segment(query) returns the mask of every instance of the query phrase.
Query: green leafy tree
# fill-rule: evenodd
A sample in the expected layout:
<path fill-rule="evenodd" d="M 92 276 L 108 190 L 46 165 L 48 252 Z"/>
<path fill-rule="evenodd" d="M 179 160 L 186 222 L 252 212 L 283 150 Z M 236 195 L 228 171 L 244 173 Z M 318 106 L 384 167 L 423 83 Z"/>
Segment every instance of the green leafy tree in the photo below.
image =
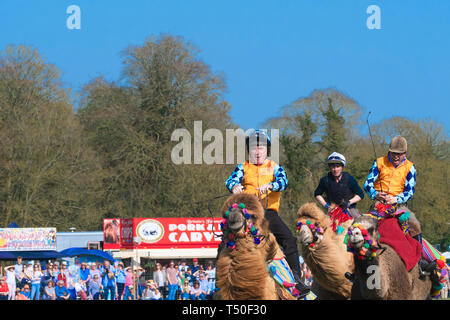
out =
<path fill-rule="evenodd" d="M 171 162 L 171 153 L 174 143 L 170 140 L 174 129 L 185 128 L 193 135 L 193 125 L 195 120 L 202 120 L 203 130 L 211 127 L 223 130 L 233 125 L 228 114 L 230 107 L 223 97 L 225 86 L 222 76 L 212 73 L 209 66 L 198 58 L 199 50 L 194 45 L 185 42 L 183 38 L 169 35 L 149 38 L 142 45 L 130 46 L 122 52 L 123 64 L 122 76 L 120 80 L 121 86 L 114 82 L 110 83 L 101 78 L 95 79 L 84 88 L 81 103 L 82 107 L 78 113 L 91 146 L 98 154 L 102 161 L 105 188 L 104 215 L 120 217 L 202 215 L 207 213 L 205 205 L 196 205 L 200 200 L 211 198 L 224 190 L 225 171 L 222 166 L 196 165 L 177 165 Z"/>
<path fill-rule="evenodd" d="M 81 135 L 81 126 L 73 113 L 67 90 L 63 88 L 58 69 L 47 61 L 32 47 L 10 45 L 0 56 L 0 135 L 2 142 L 0 149 L 0 185 L 1 213 L 0 220 L 3 225 L 14 221 L 24 227 L 47 226 L 56 226 L 63 229 L 73 226 L 89 226 L 91 214 L 95 209 L 91 204 L 91 195 L 96 189 L 95 179 L 90 174 L 96 170 L 95 155 L 87 148 Z"/>
<path fill-rule="evenodd" d="M 324 133 L 321 140 L 321 144 L 327 154 L 329 154 L 336 151 L 337 152 L 344 154 L 347 148 L 347 140 L 345 124 L 345 118 L 341 115 L 342 109 L 340 108 L 335 108 L 332 103 L 332 99 L 328 97 L 328 105 L 326 109 L 322 111 L 322 115 L 325 120 Z"/>

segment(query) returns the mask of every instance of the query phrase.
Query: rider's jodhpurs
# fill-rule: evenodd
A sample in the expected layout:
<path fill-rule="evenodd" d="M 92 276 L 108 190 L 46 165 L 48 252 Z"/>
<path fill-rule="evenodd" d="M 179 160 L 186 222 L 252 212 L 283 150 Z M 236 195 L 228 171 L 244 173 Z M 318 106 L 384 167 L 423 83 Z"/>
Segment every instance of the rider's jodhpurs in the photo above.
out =
<path fill-rule="evenodd" d="M 290 230 L 287 226 L 279 216 L 277 212 L 273 210 L 265 210 L 265 217 L 269 222 L 269 229 L 276 239 L 278 243 L 282 248 L 285 255 L 285 258 L 291 269 L 295 278 L 296 282 L 301 282 L 301 274 L 299 262 L 299 256 L 297 246 L 297 240 Z"/>

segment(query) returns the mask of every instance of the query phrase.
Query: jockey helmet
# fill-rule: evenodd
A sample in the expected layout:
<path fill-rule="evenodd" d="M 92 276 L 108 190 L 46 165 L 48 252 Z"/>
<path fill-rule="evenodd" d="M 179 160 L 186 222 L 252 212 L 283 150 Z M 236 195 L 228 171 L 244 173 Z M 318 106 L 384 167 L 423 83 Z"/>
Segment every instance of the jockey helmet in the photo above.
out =
<path fill-rule="evenodd" d="M 327 160 L 327 163 L 330 164 L 342 164 L 345 168 L 346 163 L 346 159 L 345 158 L 342 154 L 336 152 L 332 152 L 334 153 L 330 154 Z"/>
<path fill-rule="evenodd" d="M 399 154 L 406 153 L 407 149 L 407 142 L 405 138 L 401 136 L 397 136 L 393 138 L 389 146 L 389 152 L 399 153 L 401 153 Z"/>
<path fill-rule="evenodd" d="M 256 129 L 247 135 L 246 139 L 246 143 L 247 151 L 249 151 L 250 146 L 255 146 L 263 145 L 267 146 L 267 151 L 269 155 L 270 151 L 271 141 L 265 130 L 262 130 Z"/>

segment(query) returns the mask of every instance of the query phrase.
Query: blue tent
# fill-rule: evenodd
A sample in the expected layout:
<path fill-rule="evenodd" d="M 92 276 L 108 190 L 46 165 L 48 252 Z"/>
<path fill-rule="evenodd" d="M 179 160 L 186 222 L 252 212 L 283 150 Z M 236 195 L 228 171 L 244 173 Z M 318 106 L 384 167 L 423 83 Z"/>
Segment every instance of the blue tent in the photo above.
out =
<path fill-rule="evenodd" d="M 12 222 L 11 224 L 10 222 L 10 226 L 9 224 L 7 228 L 19 228 L 17 224 L 14 222 Z"/>
<path fill-rule="evenodd" d="M 103 251 L 99 250 L 82 248 L 77 247 L 73 247 L 73 248 L 66 249 L 61 251 L 60 252 L 61 255 L 66 257 L 83 256 L 89 255 L 94 256 L 100 257 L 107 260 L 111 261 L 115 261 L 115 259 L 109 254 Z"/>

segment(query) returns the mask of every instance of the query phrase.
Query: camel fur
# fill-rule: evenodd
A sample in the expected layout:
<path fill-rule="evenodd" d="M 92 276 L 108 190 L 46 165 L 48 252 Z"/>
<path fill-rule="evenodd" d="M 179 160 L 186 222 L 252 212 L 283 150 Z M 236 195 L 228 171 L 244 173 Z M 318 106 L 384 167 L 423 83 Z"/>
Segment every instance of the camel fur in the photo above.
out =
<path fill-rule="evenodd" d="M 270 275 L 267 269 L 267 264 L 271 259 L 284 257 L 278 245 L 274 236 L 269 231 L 268 222 L 264 217 L 264 210 L 257 197 L 249 194 L 242 193 L 232 195 L 226 200 L 221 210 L 222 216 L 233 203 L 244 203 L 246 208 L 251 216 L 251 221 L 261 234 L 265 236 L 257 246 L 253 241 L 253 237 L 249 234 L 245 235 L 243 226 L 237 230 L 231 229 L 235 237 L 235 249 L 225 248 L 219 255 L 216 267 L 216 286 L 220 289 L 216 298 L 220 300 L 276 300 L 280 299 L 280 293 L 283 299 L 292 300 L 296 299 L 285 289 L 280 287 L 273 279 Z M 239 225 L 239 219 L 245 220 L 240 212 L 241 211 L 232 209 L 228 218 L 228 224 Z"/>
<path fill-rule="evenodd" d="M 371 260 L 359 260 L 355 258 L 355 282 L 352 294 L 352 299 L 403 300 L 423 300 L 428 298 L 431 290 L 432 283 L 429 276 L 420 276 L 418 264 L 408 272 L 403 261 L 393 248 L 383 243 L 380 245 L 386 249 L 383 252 L 379 251 L 376 257 Z M 368 232 L 372 239 L 378 239 L 378 220 L 367 215 L 363 215 L 356 218 L 354 222 L 362 225 Z M 359 228 L 355 228 L 349 238 L 352 247 L 359 249 L 364 242 L 363 237 Z"/>
<path fill-rule="evenodd" d="M 313 241 L 313 236 L 311 231 L 306 225 L 302 225 L 299 231 L 298 239 L 302 246 L 302 255 L 313 276 L 314 280 L 312 289 L 319 299 L 349 299 L 351 294 L 352 284 L 345 276 L 346 272 L 354 273 L 354 264 L 353 255 L 347 251 L 347 247 L 344 243 L 344 238 L 348 228 L 351 224 L 353 220 L 348 220 L 341 225 L 344 229 L 343 233 L 339 235 L 330 228 L 331 220 L 328 215 L 321 210 L 316 204 L 311 202 L 303 205 L 299 209 L 297 215 L 297 223 L 301 220 L 309 220 L 313 223 L 317 222 L 324 231 L 322 236 L 316 241 L 314 247 L 309 246 Z"/>

